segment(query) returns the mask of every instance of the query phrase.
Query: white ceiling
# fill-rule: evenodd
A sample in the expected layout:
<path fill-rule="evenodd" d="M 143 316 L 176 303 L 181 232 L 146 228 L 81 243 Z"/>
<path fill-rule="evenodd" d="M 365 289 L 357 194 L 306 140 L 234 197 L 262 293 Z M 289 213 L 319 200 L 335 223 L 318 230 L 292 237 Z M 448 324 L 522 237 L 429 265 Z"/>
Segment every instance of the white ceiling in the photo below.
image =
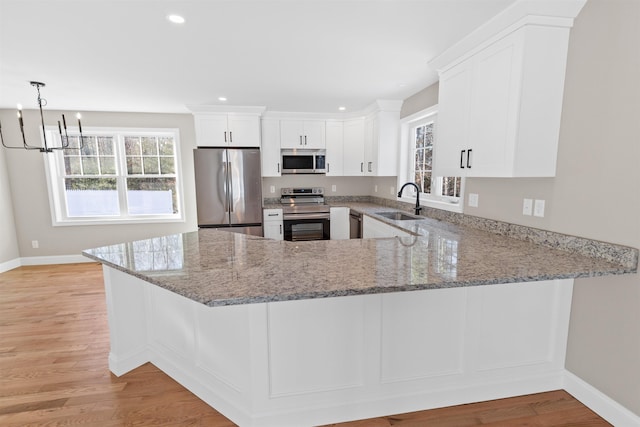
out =
<path fill-rule="evenodd" d="M 436 81 L 437 73 L 428 67 L 427 62 L 513 2 L 509 0 L 189 0 L 169 1 L 147 0 L 0 0 L 0 108 L 14 108 L 18 102 L 26 108 L 36 108 L 36 91 L 28 82 L 34 80 L 46 82 L 41 95 L 48 100 L 48 108 L 93 111 L 188 112 L 186 105 L 241 105 L 264 106 L 273 111 L 336 112 L 340 105 L 350 111 L 360 110 L 378 99 L 404 99 Z M 186 23 L 180 26 L 166 21 L 169 13 L 184 15 Z M 217 100 L 221 95 L 229 98 L 226 103 Z"/>

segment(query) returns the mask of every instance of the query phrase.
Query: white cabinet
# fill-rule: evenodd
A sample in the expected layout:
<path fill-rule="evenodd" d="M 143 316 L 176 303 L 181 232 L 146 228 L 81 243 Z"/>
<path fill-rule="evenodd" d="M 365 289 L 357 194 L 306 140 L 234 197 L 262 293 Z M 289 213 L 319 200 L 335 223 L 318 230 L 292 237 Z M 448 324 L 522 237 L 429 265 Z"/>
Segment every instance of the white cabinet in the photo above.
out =
<path fill-rule="evenodd" d="M 283 240 L 283 209 L 263 209 L 263 221 L 264 237 L 276 240 Z"/>
<path fill-rule="evenodd" d="M 344 172 L 343 167 L 344 137 L 344 125 L 342 121 L 334 121 L 326 121 L 326 176 L 342 176 Z"/>
<path fill-rule="evenodd" d="M 435 176 L 510 177 L 555 177 L 556 162 L 569 30 L 563 27 L 523 24 L 520 28 L 486 44 L 466 58 L 440 70 L 440 87 Z"/>
<path fill-rule="evenodd" d="M 280 132 L 281 140 L 280 144 L 281 148 L 294 149 L 325 149 L 325 122 L 321 120 L 293 120 L 285 119 L 280 121 Z"/>
<path fill-rule="evenodd" d="M 349 213 L 350 209 L 346 207 L 330 207 L 330 236 L 331 240 L 342 240 L 350 238 L 350 232 Z"/>
<path fill-rule="evenodd" d="M 224 146 L 247 147 L 260 147 L 260 117 L 256 114 L 230 113 L 195 113 L 194 118 L 197 146 Z"/>
<path fill-rule="evenodd" d="M 345 120 L 343 126 L 343 133 L 344 137 L 343 142 L 343 176 L 364 176 L 364 118 L 353 119 Z"/>
<path fill-rule="evenodd" d="M 410 234 L 400 229 L 373 218 L 367 215 L 363 215 L 363 238 L 378 238 L 401 237 L 411 236 Z"/>
<path fill-rule="evenodd" d="M 262 138 L 261 151 L 262 173 L 262 177 L 276 177 L 281 176 L 281 170 L 280 131 L 280 124 L 278 119 L 262 119 Z"/>

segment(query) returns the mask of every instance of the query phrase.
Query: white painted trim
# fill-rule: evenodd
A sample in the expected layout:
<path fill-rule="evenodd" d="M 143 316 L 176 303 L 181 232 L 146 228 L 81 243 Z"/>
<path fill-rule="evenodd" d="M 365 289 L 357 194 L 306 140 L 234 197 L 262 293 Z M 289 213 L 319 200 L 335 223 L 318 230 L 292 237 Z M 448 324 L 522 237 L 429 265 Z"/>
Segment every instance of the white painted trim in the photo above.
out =
<path fill-rule="evenodd" d="M 566 369 L 564 375 L 564 389 L 585 405 L 607 421 L 615 426 L 626 427 L 640 426 L 640 416 L 632 412 L 611 398 Z"/>
<path fill-rule="evenodd" d="M 0 263 L 0 273 L 2 273 L 16 268 L 21 266 L 22 265 L 20 259 L 21 258 L 15 258 L 15 259 Z"/>
<path fill-rule="evenodd" d="M 265 106 L 240 106 L 218 105 L 186 105 L 186 108 L 194 114 L 218 113 L 235 114 L 245 114 L 256 115 L 260 116 L 265 112 L 266 108 Z"/>
<path fill-rule="evenodd" d="M 440 72 L 445 70 L 477 49 L 483 48 L 517 29 L 526 25 L 538 25 L 571 28 L 573 24 L 573 20 L 578 14 L 587 0 L 571 0 L 550 2 L 518 0 L 436 57 L 428 63 L 429 67 Z"/>
<path fill-rule="evenodd" d="M 82 255 L 78 254 L 79 255 L 70 255 L 48 256 L 26 257 L 20 258 L 20 265 L 24 266 L 31 265 L 38 265 L 61 264 L 81 263 L 92 262 L 96 262 Z"/>

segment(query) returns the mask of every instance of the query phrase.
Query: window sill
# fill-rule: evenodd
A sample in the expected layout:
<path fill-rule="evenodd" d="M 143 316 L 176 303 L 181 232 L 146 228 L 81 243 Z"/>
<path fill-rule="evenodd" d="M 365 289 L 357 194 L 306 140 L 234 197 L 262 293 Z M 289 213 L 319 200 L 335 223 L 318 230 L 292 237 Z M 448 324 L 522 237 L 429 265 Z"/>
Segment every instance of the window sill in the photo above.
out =
<path fill-rule="evenodd" d="M 53 222 L 52 226 L 56 227 L 61 226 L 83 226 L 106 225 L 115 225 L 138 224 L 175 223 L 183 223 L 187 221 L 183 217 L 175 218 L 169 218 L 165 217 L 159 218 L 152 218 L 146 217 L 144 218 L 135 218 L 121 219 L 117 218 L 111 219 L 104 218 L 88 219 L 81 219 L 57 220 Z"/>
<path fill-rule="evenodd" d="M 422 207 L 426 207 L 444 210 L 453 212 L 462 213 L 463 209 L 461 201 L 454 203 L 447 201 L 432 199 L 425 198 L 421 197 L 420 204 Z M 415 205 L 415 198 L 406 198 L 404 197 L 399 199 L 399 201 L 410 203 Z"/>

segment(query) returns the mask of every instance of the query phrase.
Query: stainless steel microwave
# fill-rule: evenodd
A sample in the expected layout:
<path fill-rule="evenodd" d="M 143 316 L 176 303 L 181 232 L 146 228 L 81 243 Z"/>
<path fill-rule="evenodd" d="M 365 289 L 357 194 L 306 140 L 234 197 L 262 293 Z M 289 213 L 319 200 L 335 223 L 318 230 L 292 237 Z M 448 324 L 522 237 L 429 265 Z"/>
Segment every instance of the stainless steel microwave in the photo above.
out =
<path fill-rule="evenodd" d="M 290 150 L 281 150 L 282 164 L 282 174 L 326 174 L 326 150 L 294 149 Z"/>

